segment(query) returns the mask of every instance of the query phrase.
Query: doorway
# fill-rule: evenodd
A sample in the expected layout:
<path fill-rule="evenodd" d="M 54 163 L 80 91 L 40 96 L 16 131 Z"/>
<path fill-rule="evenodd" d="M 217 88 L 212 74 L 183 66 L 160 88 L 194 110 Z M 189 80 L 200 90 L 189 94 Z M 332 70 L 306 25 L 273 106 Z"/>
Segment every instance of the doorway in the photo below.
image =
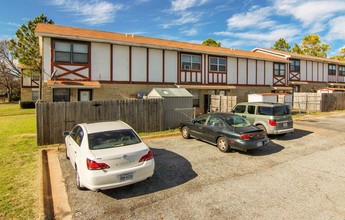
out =
<path fill-rule="evenodd" d="M 78 101 L 92 101 L 92 90 L 90 89 L 82 89 L 78 90 Z"/>

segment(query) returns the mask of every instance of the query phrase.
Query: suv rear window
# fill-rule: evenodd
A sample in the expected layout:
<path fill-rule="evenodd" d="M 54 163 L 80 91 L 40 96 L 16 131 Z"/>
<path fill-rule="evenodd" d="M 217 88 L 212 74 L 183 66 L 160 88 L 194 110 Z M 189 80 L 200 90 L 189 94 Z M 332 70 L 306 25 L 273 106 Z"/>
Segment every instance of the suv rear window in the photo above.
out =
<path fill-rule="evenodd" d="M 283 106 L 267 107 L 258 107 L 258 114 L 263 115 L 268 115 L 279 116 L 288 115 L 290 114 L 290 110 L 289 106 L 285 105 L 287 106 Z"/>
<path fill-rule="evenodd" d="M 273 112 L 275 116 L 279 116 L 288 115 L 292 112 L 290 112 L 290 107 L 288 106 L 277 106 L 273 107 Z"/>

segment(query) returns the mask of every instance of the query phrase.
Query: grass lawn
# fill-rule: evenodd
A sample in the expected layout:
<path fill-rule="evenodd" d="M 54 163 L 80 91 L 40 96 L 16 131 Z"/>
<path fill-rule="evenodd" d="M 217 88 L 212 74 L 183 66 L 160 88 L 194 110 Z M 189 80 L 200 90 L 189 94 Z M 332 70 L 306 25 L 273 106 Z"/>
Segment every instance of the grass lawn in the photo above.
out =
<path fill-rule="evenodd" d="M 0 158 L 1 156 L 0 165 L 1 169 L 0 182 L 0 219 L 38 219 L 39 209 L 39 174 L 38 170 L 39 166 L 39 160 L 38 148 L 36 144 L 35 109 L 20 109 L 19 104 L 0 104 Z"/>

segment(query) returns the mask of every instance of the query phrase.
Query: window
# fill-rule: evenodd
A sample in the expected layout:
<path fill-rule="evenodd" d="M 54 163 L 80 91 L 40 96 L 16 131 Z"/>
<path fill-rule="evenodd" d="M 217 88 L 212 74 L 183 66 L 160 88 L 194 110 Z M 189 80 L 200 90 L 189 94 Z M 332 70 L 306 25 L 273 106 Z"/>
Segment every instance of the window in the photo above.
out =
<path fill-rule="evenodd" d="M 75 127 L 71 132 L 71 135 L 72 139 L 76 142 L 76 144 L 80 146 L 82 142 L 83 136 L 84 136 L 82 128 L 79 126 Z"/>
<path fill-rule="evenodd" d="M 248 114 L 255 114 L 255 106 L 249 105 L 248 108 Z"/>
<path fill-rule="evenodd" d="M 199 107 L 199 90 L 191 90 L 191 94 L 193 95 L 193 107 Z"/>
<path fill-rule="evenodd" d="M 328 67 L 328 74 L 331 75 L 336 75 L 336 65 L 332 64 L 329 64 Z"/>
<path fill-rule="evenodd" d="M 194 122 L 195 124 L 199 124 L 204 125 L 208 117 L 208 115 L 204 115 L 202 116 L 201 116 L 195 119 Z"/>
<path fill-rule="evenodd" d="M 258 114 L 263 115 L 273 115 L 273 108 L 271 107 L 265 107 L 259 106 L 258 109 Z"/>
<path fill-rule="evenodd" d="M 339 76 L 345 76 L 345 66 L 339 66 Z"/>
<path fill-rule="evenodd" d="M 226 72 L 226 58 L 216 57 L 210 57 L 209 62 L 209 70 L 211 71 L 222 72 Z"/>
<path fill-rule="evenodd" d="M 53 89 L 53 102 L 69 102 L 70 100 L 70 89 L 64 89 L 60 88 L 58 89 Z"/>
<path fill-rule="evenodd" d="M 39 98 L 39 90 L 32 90 L 32 99 L 33 101 L 37 101 Z"/>
<path fill-rule="evenodd" d="M 300 85 L 294 85 L 293 90 L 295 92 L 300 92 L 301 90 L 300 89 Z"/>
<path fill-rule="evenodd" d="M 105 149 L 110 148 L 114 148 L 131 145 L 140 143 L 141 142 L 137 135 L 130 129 L 122 129 L 124 130 L 119 130 L 105 131 L 96 133 L 92 133 L 88 135 L 89 145 L 89 149 L 94 150 Z"/>
<path fill-rule="evenodd" d="M 222 122 L 219 118 L 211 116 L 207 123 L 207 125 L 215 127 L 223 127 L 223 123 Z"/>
<path fill-rule="evenodd" d="M 285 64 L 281 63 L 274 63 L 274 75 L 277 76 L 285 76 L 286 71 L 285 70 Z"/>
<path fill-rule="evenodd" d="M 54 43 L 54 61 L 57 62 L 76 63 L 87 64 L 88 62 L 88 44 L 84 43 L 67 42 L 57 41 L 55 42 Z"/>
<path fill-rule="evenodd" d="M 182 54 L 182 58 L 181 69 L 184 70 L 192 70 L 201 71 L 201 56 L 199 55 L 188 55 L 184 54 L 183 56 Z"/>
<path fill-rule="evenodd" d="M 300 72 L 300 61 L 298 60 L 291 60 L 290 67 L 290 71 L 295 72 Z"/>
<path fill-rule="evenodd" d="M 236 114 L 237 113 L 244 113 L 246 108 L 246 106 L 244 105 L 239 105 L 237 106 L 236 106 L 234 110 Z"/>

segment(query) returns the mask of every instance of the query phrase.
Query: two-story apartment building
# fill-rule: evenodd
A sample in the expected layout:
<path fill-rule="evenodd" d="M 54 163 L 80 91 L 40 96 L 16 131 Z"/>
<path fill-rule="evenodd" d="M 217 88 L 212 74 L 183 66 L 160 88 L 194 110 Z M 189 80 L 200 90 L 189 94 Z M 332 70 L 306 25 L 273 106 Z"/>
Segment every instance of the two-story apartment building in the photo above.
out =
<path fill-rule="evenodd" d="M 40 47 L 43 60 L 43 68 L 40 94 L 42 101 L 79 101 L 135 98 L 139 92 L 148 94 L 154 87 L 186 87 L 194 96 L 194 105 L 200 108 L 200 112 L 207 111 L 209 96 L 213 94 L 238 95 L 238 101 L 245 101 L 248 93 L 275 92 L 291 92 L 292 88 L 296 91 L 310 92 L 320 88 L 345 86 L 345 62 L 266 49 L 256 48 L 252 51 L 247 51 L 225 48 L 212 47 L 196 44 L 160 39 L 129 35 L 47 24 L 39 24 L 35 30 L 40 39 Z M 37 79 L 23 79 L 23 88 L 32 88 L 32 94 L 37 94 Z"/>
<path fill-rule="evenodd" d="M 148 94 L 154 87 L 185 87 L 194 95 L 194 104 L 202 112 L 207 111 L 209 96 L 214 94 L 237 95 L 239 101 L 246 101 L 248 93 L 256 93 L 278 91 L 291 91 L 288 80 L 287 71 L 290 61 L 283 57 L 262 53 L 225 48 L 213 47 L 190 43 L 153 38 L 70 27 L 48 24 L 38 24 L 35 33 L 39 36 L 40 48 L 43 59 L 43 71 L 41 75 L 41 85 L 40 96 L 43 101 L 79 101 L 135 98 L 139 92 Z"/>
<path fill-rule="evenodd" d="M 320 89 L 329 88 L 338 89 L 339 91 L 344 90 L 345 86 L 345 62 L 330 59 L 304 55 L 287 52 L 273 50 L 269 49 L 256 48 L 251 51 L 283 58 L 290 61 L 287 71 L 288 75 L 288 79 L 289 85 L 293 87 L 295 92 L 312 92 Z"/>

